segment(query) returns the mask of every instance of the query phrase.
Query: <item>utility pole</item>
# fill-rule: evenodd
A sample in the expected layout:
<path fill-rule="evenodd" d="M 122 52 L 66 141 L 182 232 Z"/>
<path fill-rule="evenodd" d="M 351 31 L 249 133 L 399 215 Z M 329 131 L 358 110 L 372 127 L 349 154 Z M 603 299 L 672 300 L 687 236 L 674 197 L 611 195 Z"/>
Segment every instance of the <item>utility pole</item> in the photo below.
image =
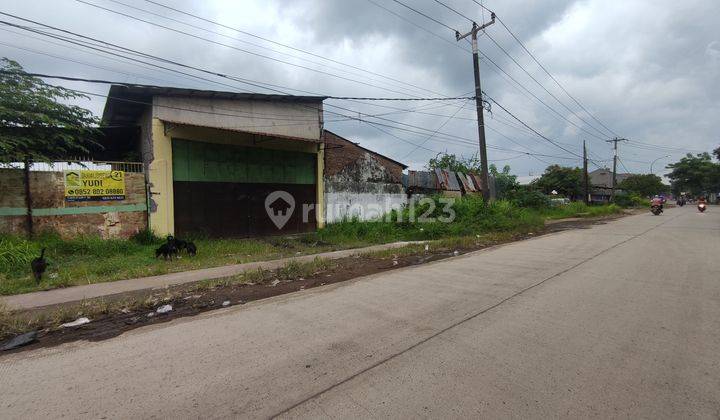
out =
<path fill-rule="evenodd" d="M 459 41 L 471 35 L 472 45 L 472 53 L 474 72 L 475 91 L 476 107 L 478 123 L 479 143 L 481 163 L 481 178 L 483 185 L 482 195 L 486 202 L 491 199 L 491 190 L 489 184 L 488 165 L 484 121 L 484 114 L 482 95 L 480 76 L 479 59 L 477 39 L 477 33 L 487 27 L 495 23 L 495 14 L 491 12 L 491 20 L 483 25 L 479 26 L 474 22 L 470 31 L 463 35 L 456 31 L 456 40 Z"/>
<path fill-rule="evenodd" d="M 589 180 L 588 173 L 588 164 L 586 144 L 585 140 L 583 140 L 583 178 L 584 202 L 586 205 L 590 204 Z"/>
<path fill-rule="evenodd" d="M 618 142 L 623 141 L 628 141 L 627 139 L 614 137 L 616 138 L 609 140 L 605 141 L 610 143 L 610 142 L 614 143 L 613 171 L 612 186 L 611 198 L 611 202 L 613 202 L 615 198 L 616 184 L 617 167 L 618 153 Z"/>

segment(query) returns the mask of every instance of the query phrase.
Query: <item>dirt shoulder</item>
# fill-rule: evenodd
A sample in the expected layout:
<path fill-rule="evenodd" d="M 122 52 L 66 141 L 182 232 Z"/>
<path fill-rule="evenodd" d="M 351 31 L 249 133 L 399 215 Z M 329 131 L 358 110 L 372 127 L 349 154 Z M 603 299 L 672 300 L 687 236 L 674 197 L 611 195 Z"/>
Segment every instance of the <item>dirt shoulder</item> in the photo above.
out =
<path fill-rule="evenodd" d="M 35 338 L 27 345 L 1 352 L 0 355 L 45 347 L 51 347 L 78 340 L 98 341 L 114 337 L 138 327 L 166 322 L 177 318 L 196 315 L 203 312 L 312 288 L 333 284 L 368 275 L 444 259 L 493 246 L 571 229 L 586 228 L 635 213 L 628 213 L 595 218 L 554 221 L 541 231 L 521 234 L 500 234 L 431 242 L 333 260 L 318 259 L 307 263 L 297 263 L 273 270 L 258 270 L 227 278 L 203 281 L 155 290 L 128 293 L 115 296 L 111 299 L 99 298 L 80 303 L 57 305 L 31 310 L 0 313 L 0 348 L 11 338 L 26 331 L 37 331 Z M 92 322 L 76 327 L 60 327 L 59 324 L 87 316 Z M 173 309 L 165 313 L 158 313 L 157 309 L 168 304 Z"/>

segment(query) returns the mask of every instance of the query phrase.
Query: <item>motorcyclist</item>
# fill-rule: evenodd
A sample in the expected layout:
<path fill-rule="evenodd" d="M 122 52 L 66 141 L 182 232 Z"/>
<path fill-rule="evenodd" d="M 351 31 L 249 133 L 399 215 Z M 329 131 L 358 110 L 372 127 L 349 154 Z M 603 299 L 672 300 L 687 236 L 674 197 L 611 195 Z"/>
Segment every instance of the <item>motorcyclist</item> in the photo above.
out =
<path fill-rule="evenodd" d="M 661 208 L 663 207 L 663 202 L 662 198 L 656 195 L 656 196 L 653 197 L 651 201 L 651 207 L 658 206 Z"/>

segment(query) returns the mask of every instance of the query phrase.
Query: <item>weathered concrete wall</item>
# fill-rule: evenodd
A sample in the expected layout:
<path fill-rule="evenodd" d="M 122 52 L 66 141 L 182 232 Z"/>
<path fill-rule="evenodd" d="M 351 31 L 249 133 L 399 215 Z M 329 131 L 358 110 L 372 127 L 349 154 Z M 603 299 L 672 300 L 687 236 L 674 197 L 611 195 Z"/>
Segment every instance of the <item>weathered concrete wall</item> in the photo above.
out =
<path fill-rule="evenodd" d="M 326 149 L 325 164 L 325 215 L 327 223 L 337 222 L 345 218 L 357 218 L 367 220 L 380 217 L 393 209 L 399 209 L 407 204 L 407 197 L 401 182 L 403 167 L 398 163 L 362 148 L 349 141 L 329 132 L 325 132 Z"/>
<path fill-rule="evenodd" d="M 322 104 L 273 101 L 241 100 L 171 97 L 154 97 L 153 117 L 165 121 L 198 126 L 233 130 L 288 137 L 295 137 L 320 141 L 322 118 Z"/>
<path fill-rule="evenodd" d="M 33 201 L 33 222 L 35 232 L 54 231 L 65 237 L 72 237 L 80 235 L 98 235 L 103 238 L 126 238 L 147 227 L 145 181 L 143 173 L 125 173 L 126 200 L 102 202 L 98 201 L 68 202 L 64 200 L 63 172 L 48 172 L 32 171 L 30 175 L 31 194 Z M 0 232 L 22 235 L 26 233 L 26 211 L 23 175 L 22 169 L 0 169 Z"/>

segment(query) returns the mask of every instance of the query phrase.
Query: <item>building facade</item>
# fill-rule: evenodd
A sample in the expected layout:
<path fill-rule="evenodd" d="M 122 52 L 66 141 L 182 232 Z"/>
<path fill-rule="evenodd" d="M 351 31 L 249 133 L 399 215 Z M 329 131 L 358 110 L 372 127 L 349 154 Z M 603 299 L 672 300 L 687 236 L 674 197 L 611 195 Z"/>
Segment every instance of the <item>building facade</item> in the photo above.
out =
<path fill-rule="evenodd" d="M 129 86 L 113 85 L 110 90 L 103 116 L 104 125 L 139 125 L 139 148 L 145 170 L 149 196 L 149 228 L 159 235 L 206 234 L 212 236 L 250 236 L 311 231 L 324 225 L 323 174 L 324 160 L 322 143 L 323 97 L 250 94 L 147 86 Z M 282 199 L 287 202 L 286 210 L 279 214 L 268 200 L 276 201 L 277 192 L 283 192 Z"/>

